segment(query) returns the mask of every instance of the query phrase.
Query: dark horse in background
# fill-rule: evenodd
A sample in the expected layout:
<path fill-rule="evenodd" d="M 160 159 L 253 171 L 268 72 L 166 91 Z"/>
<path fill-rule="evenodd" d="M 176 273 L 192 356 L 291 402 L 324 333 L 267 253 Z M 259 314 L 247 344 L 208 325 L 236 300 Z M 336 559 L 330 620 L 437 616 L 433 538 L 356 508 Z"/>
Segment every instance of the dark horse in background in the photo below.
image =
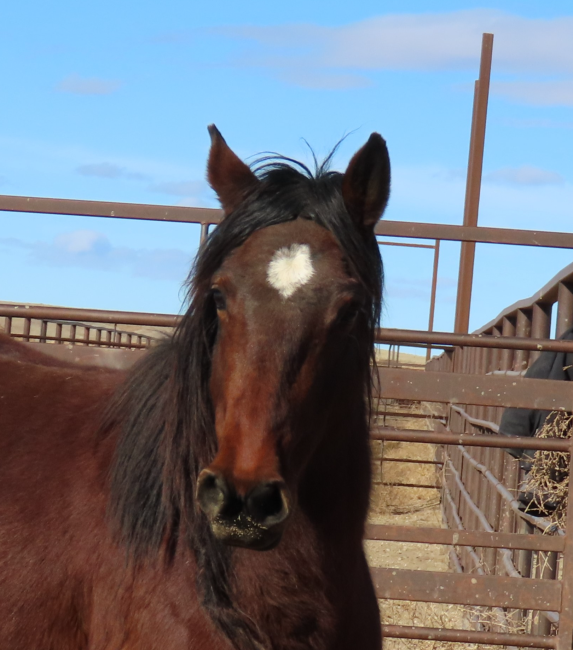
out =
<path fill-rule="evenodd" d="M 362 545 L 370 484 L 368 413 L 374 334 L 380 311 L 382 268 L 373 228 L 385 208 L 389 195 L 390 169 L 385 141 L 375 133 L 353 157 L 344 174 L 329 172 L 325 164 L 313 174 L 296 162 L 279 159 L 251 171 L 230 149 L 214 126 L 207 175 L 223 206 L 225 217 L 200 251 L 189 287 L 189 308 L 173 336 L 150 351 L 130 372 L 75 367 L 51 360 L 6 337 L 0 339 L 0 649 L 5 650 L 380 650 L 380 616 Z"/>

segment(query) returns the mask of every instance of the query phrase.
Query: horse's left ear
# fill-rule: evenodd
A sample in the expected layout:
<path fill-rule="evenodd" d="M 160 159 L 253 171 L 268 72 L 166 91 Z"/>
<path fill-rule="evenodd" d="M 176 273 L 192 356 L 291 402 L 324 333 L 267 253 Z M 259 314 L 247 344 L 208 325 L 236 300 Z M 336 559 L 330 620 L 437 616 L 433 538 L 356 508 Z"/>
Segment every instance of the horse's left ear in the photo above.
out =
<path fill-rule="evenodd" d="M 208 182 L 219 197 L 225 216 L 234 211 L 247 195 L 251 191 L 260 183 L 257 177 L 245 163 L 241 161 L 235 153 L 230 149 L 225 140 L 215 125 L 210 125 L 208 129 L 211 137 L 211 145 L 207 168 L 207 174 Z"/>
<path fill-rule="evenodd" d="M 343 177 L 342 188 L 343 200 L 350 215 L 357 225 L 373 228 L 386 208 L 390 192 L 390 162 L 385 140 L 377 133 L 372 133 L 366 144 L 353 156 Z"/>

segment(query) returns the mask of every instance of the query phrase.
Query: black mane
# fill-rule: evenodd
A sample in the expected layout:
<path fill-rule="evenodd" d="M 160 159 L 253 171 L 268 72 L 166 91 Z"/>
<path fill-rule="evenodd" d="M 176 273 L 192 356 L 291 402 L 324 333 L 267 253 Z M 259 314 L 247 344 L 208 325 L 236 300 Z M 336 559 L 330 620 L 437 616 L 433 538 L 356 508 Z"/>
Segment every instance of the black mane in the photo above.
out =
<path fill-rule="evenodd" d="M 350 271 L 362 284 L 369 299 L 363 315 L 364 324 L 369 334 L 361 352 L 366 356 L 365 368 L 374 350 L 374 332 L 380 316 L 382 280 L 382 266 L 377 243 L 372 232 L 358 228 L 347 213 L 342 197 L 342 174 L 328 171 L 328 159 L 313 174 L 302 164 L 282 158 L 272 158 L 254 170 L 261 182 L 238 208 L 215 228 L 199 252 L 187 284 L 188 309 L 172 337 L 151 350 L 133 370 L 114 400 L 105 418 L 105 430 L 119 429 L 119 438 L 111 476 L 110 514 L 116 530 L 131 556 L 137 560 L 157 553 L 163 544 L 173 553 L 178 543 L 187 541 L 197 558 L 200 586 L 206 606 L 223 631 L 241 648 L 261 647 L 253 639 L 260 638 L 253 626 L 234 610 L 227 580 L 232 552 L 213 538 L 204 516 L 200 515 L 194 500 L 197 473 L 210 463 L 216 452 L 214 421 L 208 389 L 212 349 L 216 333 L 216 311 L 210 295 L 211 279 L 226 257 L 258 229 L 300 218 L 311 219 L 327 229 L 335 236 L 346 256 Z M 364 377 L 366 393 L 370 396 L 370 379 Z"/>

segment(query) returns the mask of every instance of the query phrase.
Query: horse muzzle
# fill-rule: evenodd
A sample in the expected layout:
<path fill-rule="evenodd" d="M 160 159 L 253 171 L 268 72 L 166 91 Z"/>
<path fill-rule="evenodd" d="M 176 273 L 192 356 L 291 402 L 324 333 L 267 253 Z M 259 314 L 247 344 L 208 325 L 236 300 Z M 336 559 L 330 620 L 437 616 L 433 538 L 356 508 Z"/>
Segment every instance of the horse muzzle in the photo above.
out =
<path fill-rule="evenodd" d="M 277 546 L 281 539 L 290 511 L 288 492 L 284 483 L 278 480 L 267 481 L 256 484 L 243 495 L 219 472 L 206 469 L 200 473 L 198 480 L 197 499 L 200 507 L 207 517 L 215 537 L 226 544 L 256 550 L 269 550 Z"/>

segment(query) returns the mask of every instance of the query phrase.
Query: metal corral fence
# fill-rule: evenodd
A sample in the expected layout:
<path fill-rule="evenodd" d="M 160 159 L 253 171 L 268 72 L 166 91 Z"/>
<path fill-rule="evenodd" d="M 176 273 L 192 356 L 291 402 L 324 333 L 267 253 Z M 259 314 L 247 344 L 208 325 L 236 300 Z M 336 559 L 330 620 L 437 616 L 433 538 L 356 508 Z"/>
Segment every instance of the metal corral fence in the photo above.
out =
<path fill-rule="evenodd" d="M 450 547 L 454 573 L 378 568 L 371 569 L 379 598 L 443 603 L 494 608 L 501 619 L 508 610 L 543 613 L 532 620 L 527 633 L 511 634 L 493 630 L 459 630 L 391 625 L 383 626 L 387 637 L 571 650 L 573 637 L 573 534 L 540 534 L 546 523 L 520 513 L 513 496 L 519 480 L 517 464 L 502 450 L 509 440 L 495 431 L 501 410 L 506 406 L 571 411 L 571 388 L 564 382 L 521 378 L 520 373 L 541 350 L 573 350 L 573 343 L 549 340 L 551 311 L 548 305 L 557 301 L 557 330 L 559 334 L 573 319 L 573 295 L 569 283 L 571 268 L 531 301 L 519 303 L 474 335 L 383 329 L 378 332 L 378 342 L 395 345 L 422 345 L 445 349 L 441 356 L 429 362 L 425 371 L 387 366 L 377 368 L 383 398 L 440 404 L 443 418 L 434 418 L 435 431 L 404 430 L 377 425 L 372 429 L 372 439 L 439 444 L 436 466 L 445 466 L 442 499 L 446 528 L 370 525 L 367 531 L 368 539 L 445 545 Z M 44 307 L 3 306 L 1 312 L 11 332 L 13 320 L 25 310 L 24 321 L 37 319 L 40 323 L 39 340 L 50 341 L 49 323 L 61 324 L 72 323 L 88 329 L 80 340 L 70 335 L 66 345 L 43 345 L 45 349 L 102 350 L 106 345 L 108 354 L 121 354 L 120 346 L 136 357 L 149 341 L 109 337 L 106 329 L 125 331 L 125 325 L 171 328 L 177 321 L 176 316 L 90 310 L 56 310 Z M 203 240 L 210 225 L 218 223 L 222 215 L 219 210 L 0 196 L 0 211 L 88 216 L 199 223 Z M 471 243 L 492 243 L 573 249 L 573 234 L 385 221 L 376 225 L 376 235 L 404 238 L 456 241 Z M 514 438 L 511 446 L 527 449 L 570 450 L 569 440 Z"/>
<path fill-rule="evenodd" d="M 570 452 L 571 440 L 508 437 L 498 435 L 502 410 L 509 406 L 531 409 L 573 411 L 573 389 L 568 382 L 523 378 L 524 370 L 545 350 L 573 352 L 573 342 L 548 340 L 554 313 L 556 337 L 573 324 L 573 265 L 568 266 L 530 299 L 521 301 L 503 311 L 499 317 L 471 335 L 381 330 L 379 339 L 394 343 L 441 344 L 445 351 L 426 365 L 426 372 L 380 368 L 381 391 L 384 397 L 442 404 L 441 418 L 433 418 L 434 432 L 373 428 L 373 439 L 440 444 L 437 461 L 442 468 L 442 513 L 449 530 L 405 527 L 370 526 L 368 538 L 449 545 L 451 562 L 458 575 L 391 569 L 372 569 L 380 597 L 491 608 L 493 624 L 488 631 L 459 631 L 385 626 L 386 636 L 495 644 L 510 646 L 571 649 L 573 625 L 573 543 L 570 536 L 546 519 L 524 512 L 516 498 L 523 475 L 518 461 L 504 451 L 506 447 Z M 523 630 L 518 633 L 504 633 L 509 618 Z M 524 232 L 515 234 L 524 243 Z M 538 234 L 528 233 L 533 241 Z"/>

